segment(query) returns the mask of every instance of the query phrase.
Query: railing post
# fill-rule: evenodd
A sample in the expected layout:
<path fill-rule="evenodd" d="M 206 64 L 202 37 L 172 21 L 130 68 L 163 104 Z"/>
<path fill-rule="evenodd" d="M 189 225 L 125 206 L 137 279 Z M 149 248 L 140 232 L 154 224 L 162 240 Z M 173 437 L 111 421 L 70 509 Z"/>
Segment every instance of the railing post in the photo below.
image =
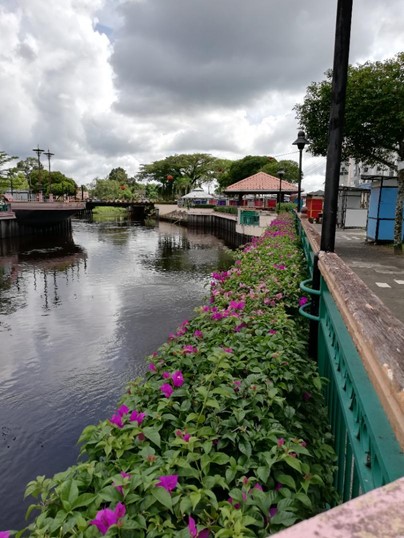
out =
<path fill-rule="evenodd" d="M 309 328 L 309 349 L 308 349 L 310 358 L 317 361 L 318 357 L 318 321 L 311 318 Z M 318 261 L 319 257 L 317 252 L 314 256 L 313 264 L 312 287 L 313 290 L 320 290 L 320 272 L 318 266 Z M 318 294 L 313 294 L 311 300 L 311 306 L 310 311 L 311 315 L 317 318 L 319 314 L 319 300 L 320 298 Z"/>

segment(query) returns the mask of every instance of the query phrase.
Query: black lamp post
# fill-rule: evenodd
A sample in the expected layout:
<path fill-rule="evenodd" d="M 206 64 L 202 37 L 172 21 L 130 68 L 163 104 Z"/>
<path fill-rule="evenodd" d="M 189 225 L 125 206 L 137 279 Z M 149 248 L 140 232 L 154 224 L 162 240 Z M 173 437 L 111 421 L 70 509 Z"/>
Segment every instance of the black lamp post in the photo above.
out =
<path fill-rule="evenodd" d="M 285 173 L 284 170 L 279 170 L 277 173 L 278 176 L 280 180 L 279 194 L 278 213 L 280 213 L 280 206 L 282 199 L 282 181 Z"/>
<path fill-rule="evenodd" d="M 291 145 L 297 145 L 299 152 L 299 172 L 298 187 L 298 191 L 297 206 L 298 212 L 300 212 L 301 206 L 301 192 L 302 170 L 302 152 L 306 144 L 309 144 L 309 141 L 305 138 L 305 134 L 303 130 L 298 131 L 298 138 Z"/>
<path fill-rule="evenodd" d="M 50 160 L 51 162 L 51 157 L 54 156 L 54 153 L 51 153 L 48 147 L 48 151 L 43 153 L 46 155 L 48 159 L 48 163 L 49 181 L 49 200 L 52 201 L 53 201 L 53 197 L 51 191 L 51 167 Z"/>
<path fill-rule="evenodd" d="M 38 181 L 39 193 L 40 201 L 43 201 L 41 200 L 42 196 L 42 192 L 41 173 L 41 169 L 40 156 L 44 151 L 44 150 L 39 148 L 39 144 L 38 147 L 33 149 L 33 151 L 37 154 L 38 164 Z"/>

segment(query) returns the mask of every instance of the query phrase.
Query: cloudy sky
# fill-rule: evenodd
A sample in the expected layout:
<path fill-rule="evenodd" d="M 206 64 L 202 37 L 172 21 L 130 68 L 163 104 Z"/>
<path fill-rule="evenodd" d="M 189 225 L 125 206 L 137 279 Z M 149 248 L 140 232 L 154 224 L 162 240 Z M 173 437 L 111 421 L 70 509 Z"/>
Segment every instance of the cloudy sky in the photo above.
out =
<path fill-rule="evenodd" d="M 0 150 L 24 158 L 35 155 L 31 149 L 38 146 L 54 153 L 52 168 L 60 170 L 83 185 L 97 177 L 105 177 L 113 167 L 123 166 L 131 176 L 136 173 L 140 163 L 148 163 L 176 153 L 206 152 L 218 157 L 237 159 L 249 154 L 256 154 L 298 160 L 295 146 L 290 145 L 297 136 L 298 126 L 292 106 L 302 101 L 308 83 L 322 79 L 324 71 L 332 66 L 337 0 L 166 0 L 0 0 Z M 350 60 L 353 64 L 392 57 L 404 48 L 402 0 L 354 0 Z M 314 158 L 305 153 L 303 161 L 305 190 L 322 187 L 325 159 Z"/>

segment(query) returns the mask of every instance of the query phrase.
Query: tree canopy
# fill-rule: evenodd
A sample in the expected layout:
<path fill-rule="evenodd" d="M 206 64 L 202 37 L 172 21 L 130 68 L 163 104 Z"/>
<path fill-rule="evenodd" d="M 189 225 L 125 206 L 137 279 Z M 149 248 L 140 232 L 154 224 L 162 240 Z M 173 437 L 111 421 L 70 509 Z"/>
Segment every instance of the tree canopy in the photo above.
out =
<path fill-rule="evenodd" d="M 278 177 L 279 170 L 284 170 L 284 178 L 285 180 L 293 183 L 298 181 L 299 177 L 299 167 L 298 163 L 292 160 L 283 160 L 277 161 L 274 159 L 262 167 L 260 171 L 265 172 L 273 176 Z"/>
<path fill-rule="evenodd" d="M 107 179 L 117 181 L 122 183 L 126 183 L 128 180 L 128 175 L 125 169 L 121 167 L 116 167 L 118 168 L 113 168 L 110 172 Z"/>
<path fill-rule="evenodd" d="M 343 147 L 341 159 L 345 160 L 350 157 L 372 166 L 379 163 L 393 169 L 398 169 L 395 161 L 398 155 L 399 161 L 404 161 L 404 51 L 387 61 L 367 62 L 360 66 L 349 66 L 346 98 Z M 311 142 L 310 151 L 315 155 L 327 155 L 328 130 L 331 100 L 332 71 L 327 71 L 325 80 L 308 85 L 303 103 L 295 106 L 297 117 Z M 401 244 L 401 229 L 404 192 L 404 169 L 397 174 L 399 184 L 396 211 L 396 222 L 394 238 L 395 247 Z"/>
<path fill-rule="evenodd" d="M 208 183 L 217 178 L 220 173 L 220 168 L 219 161 L 222 162 L 223 160 L 218 159 L 209 154 L 201 153 L 196 153 L 192 154 L 176 154 L 150 164 L 141 164 L 137 178 L 140 180 L 152 181 L 160 184 L 160 190 L 162 195 L 172 195 L 175 191 L 182 190 L 188 190 L 199 186 L 203 183 Z M 178 181 L 178 186 L 175 185 Z"/>
<path fill-rule="evenodd" d="M 32 170 L 27 176 L 32 192 L 37 193 L 41 191 L 48 196 L 50 192 L 56 196 L 68 195 L 72 196 L 76 195 L 77 189 L 77 183 L 72 179 L 67 177 L 59 171 L 51 171 L 50 176 L 48 172 L 42 169 L 40 170 L 37 168 Z"/>

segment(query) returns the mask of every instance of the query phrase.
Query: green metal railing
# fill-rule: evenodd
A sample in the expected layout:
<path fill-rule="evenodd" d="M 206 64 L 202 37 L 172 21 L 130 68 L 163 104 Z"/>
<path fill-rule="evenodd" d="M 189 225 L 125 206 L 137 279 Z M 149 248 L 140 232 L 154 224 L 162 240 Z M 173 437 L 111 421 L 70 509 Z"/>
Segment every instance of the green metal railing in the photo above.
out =
<path fill-rule="evenodd" d="M 301 290 L 319 300 L 318 316 L 306 311 L 311 308 L 309 302 L 300 309 L 301 314 L 318 324 L 317 356 L 319 373 L 328 381 L 325 388 L 325 397 L 338 460 L 338 468 L 335 478 L 335 485 L 343 502 L 404 476 L 404 454 L 401 449 L 377 394 L 368 376 L 361 359 L 333 298 L 321 273 L 319 290 L 314 289 L 309 285 L 312 279 L 315 255 L 303 228 L 299 223 L 299 231 L 311 278 L 301 283 Z"/>
<path fill-rule="evenodd" d="M 243 225 L 254 225 L 258 226 L 259 224 L 259 213 L 255 211 L 251 210 L 241 210 L 240 213 L 240 224 Z"/>

